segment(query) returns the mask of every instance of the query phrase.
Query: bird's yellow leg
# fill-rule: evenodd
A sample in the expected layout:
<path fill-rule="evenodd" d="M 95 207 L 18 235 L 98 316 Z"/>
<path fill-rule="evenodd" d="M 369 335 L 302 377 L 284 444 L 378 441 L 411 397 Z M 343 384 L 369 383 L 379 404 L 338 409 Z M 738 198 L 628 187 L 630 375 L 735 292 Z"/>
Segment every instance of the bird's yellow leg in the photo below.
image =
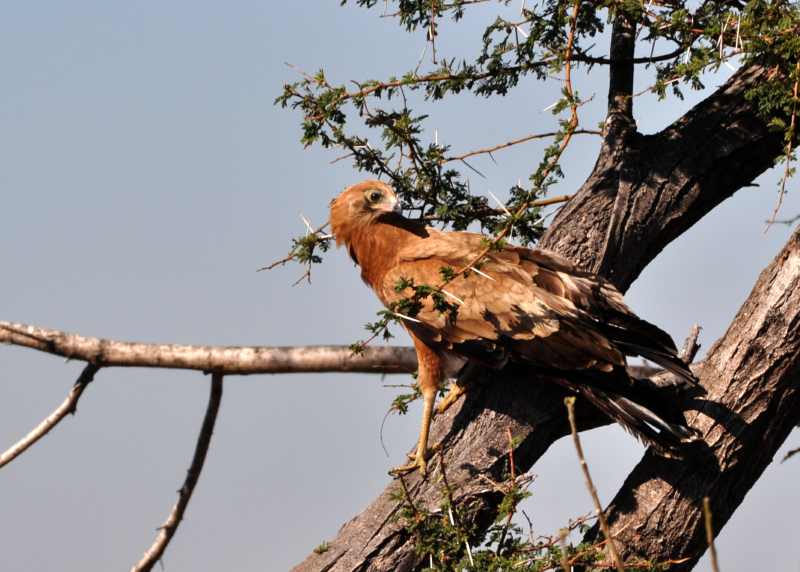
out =
<path fill-rule="evenodd" d="M 461 397 L 467 393 L 467 389 L 466 384 L 461 384 L 457 382 L 453 382 L 450 386 L 448 392 L 436 408 L 436 414 L 442 414 L 450 407 L 456 403 Z"/>
<path fill-rule="evenodd" d="M 394 475 L 405 474 L 413 471 L 419 469 L 423 475 L 427 475 L 427 461 L 433 452 L 439 448 L 438 446 L 431 449 L 427 447 L 428 442 L 436 395 L 436 390 L 430 391 L 423 390 L 423 412 L 419 438 L 416 451 L 413 455 L 409 455 L 411 462 L 405 465 L 392 469 L 389 473 Z"/>
<path fill-rule="evenodd" d="M 439 356 L 416 338 L 412 336 L 414 340 L 418 357 L 419 368 L 418 381 L 423 399 L 423 412 L 420 433 L 416 451 L 411 463 L 391 470 L 389 474 L 404 474 L 419 468 L 424 476 L 427 472 L 427 462 L 431 452 L 427 447 L 438 386 L 441 380 L 441 368 Z"/>

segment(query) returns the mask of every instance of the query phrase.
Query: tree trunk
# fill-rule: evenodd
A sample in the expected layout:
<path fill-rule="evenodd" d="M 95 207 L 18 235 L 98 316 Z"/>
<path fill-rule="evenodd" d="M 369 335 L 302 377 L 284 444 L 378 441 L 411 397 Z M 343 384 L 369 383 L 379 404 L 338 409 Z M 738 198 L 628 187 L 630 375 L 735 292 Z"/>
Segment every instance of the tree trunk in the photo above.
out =
<path fill-rule="evenodd" d="M 638 133 L 626 108 L 608 116 L 604 143 L 593 173 L 572 200 L 560 212 L 540 244 L 572 259 L 581 267 L 601 273 L 625 291 L 645 266 L 669 243 L 726 198 L 767 169 L 782 152 L 781 134 L 770 133 L 744 96 L 744 91 L 763 76 L 760 67 L 742 69 L 724 86 L 661 133 L 647 137 Z M 562 391 L 553 384 L 539 383 L 528 374 L 509 367 L 480 388 L 435 421 L 430 442 L 444 441 L 444 461 L 455 502 L 465 509 L 478 526 L 484 529 L 493 521 L 501 496 L 483 477 L 500 479 L 509 447 L 508 430 L 515 438 L 514 460 L 519 471 L 527 471 L 552 443 L 568 432 Z M 398 482 L 392 482 L 366 510 L 345 524 L 324 551 L 311 553 L 294 571 L 410 571 L 419 567 L 421 558 L 415 551 L 414 539 L 396 522 Z M 770 375 L 768 384 L 752 370 L 733 385 L 740 394 L 750 384 L 762 387 L 758 404 L 767 412 L 796 420 L 797 398 L 783 402 L 787 386 L 796 389 L 795 370 L 784 353 L 754 346 L 740 348 L 742 353 L 757 352 L 762 358 L 759 371 Z M 726 513 L 729 517 L 786 435 L 792 422 L 784 419 L 761 446 L 759 470 L 739 468 L 735 475 L 726 469 L 708 474 L 698 472 L 692 476 L 703 484 L 737 491 L 737 495 L 719 497 L 714 504 L 727 503 Z M 435 509 L 441 501 L 441 487 L 435 474 L 426 481 L 414 474 L 405 479 L 417 505 Z M 651 544 L 639 544 L 634 534 L 654 525 L 638 520 L 639 511 L 631 514 L 624 553 L 650 556 L 656 531 L 645 536 Z M 753 404 L 733 399 L 730 403 L 732 419 L 741 419 L 736 432 L 748 431 L 754 436 L 766 427 L 747 428 L 752 417 L 733 408 Z M 753 300 L 749 311 L 772 315 L 782 302 L 770 294 Z M 696 507 L 692 494 L 704 488 L 698 483 L 676 490 L 663 483 L 675 504 L 685 496 L 690 506 Z M 722 395 L 724 372 L 712 364 L 707 379 L 713 400 Z M 587 406 L 579 409 L 581 430 L 609 422 Z M 701 429 L 708 429 L 709 447 L 715 448 L 720 430 L 698 423 Z M 745 331 L 750 317 L 740 314 L 731 331 Z M 647 463 L 643 463 L 657 474 L 661 466 Z M 722 485 L 726 478 L 736 478 L 736 484 Z M 626 513 L 620 512 L 614 521 L 616 527 Z M 722 447 L 737 459 L 729 444 Z M 729 348 L 724 340 L 717 348 Z M 713 402 L 706 409 L 715 412 Z M 786 303 L 800 304 L 793 298 Z"/>

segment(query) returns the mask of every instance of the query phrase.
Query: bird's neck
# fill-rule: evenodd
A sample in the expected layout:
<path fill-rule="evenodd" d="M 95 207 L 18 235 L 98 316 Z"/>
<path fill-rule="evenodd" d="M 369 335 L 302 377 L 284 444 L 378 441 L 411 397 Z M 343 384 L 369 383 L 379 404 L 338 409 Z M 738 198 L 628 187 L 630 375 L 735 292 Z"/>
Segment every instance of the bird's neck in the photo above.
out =
<path fill-rule="evenodd" d="M 354 228 L 349 240 L 345 241 L 351 256 L 361 268 L 362 279 L 374 289 L 380 284 L 385 273 L 397 263 L 399 251 L 412 242 L 424 239 L 428 233 L 423 224 L 408 220 L 402 217 L 389 215 L 380 217 L 367 224 Z"/>

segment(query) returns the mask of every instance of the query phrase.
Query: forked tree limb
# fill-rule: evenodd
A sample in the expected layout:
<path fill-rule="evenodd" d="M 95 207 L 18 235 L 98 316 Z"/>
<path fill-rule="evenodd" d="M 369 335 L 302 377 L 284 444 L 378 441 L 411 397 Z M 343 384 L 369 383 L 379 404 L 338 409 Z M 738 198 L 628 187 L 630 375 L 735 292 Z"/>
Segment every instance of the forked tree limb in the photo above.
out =
<path fill-rule="evenodd" d="M 642 270 L 670 242 L 756 176 L 770 167 L 783 150 L 781 135 L 770 131 L 744 96 L 747 89 L 763 79 L 763 71 L 755 65 L 739 71 L 718 90 L 661 133 L 653 136 L 642 136 L 629 124 L 607 134 L 593 173 L 572 200 L 561 211 L 539 244 L 571 259 L 580 267 L 602 273 L 625 291 Z M 562 407 L 563 392 L 526 372 L 509 369 L 488 375 L 493 379 L 433 423 L 431 442 L 444 440 L 449 482 L 456 491 L 455 500 L 481 530 L 493 521 L 502 496 L 486 485 L 482 477 L 499 478 L 503 471 L 508 429 L 519 444 L 513 452 L 518 471 L 527 471 L 552 443 L 569 432 Z M 394 499 L 397 485 L 392 483 L 360 514 L 345 523 L 323 554 L 311 553 L 294 571 L 414 571 L 421 562 L 413 540 L 393 518 L 398 506 Z M 435 509 L 441 498 L 435 475 L 426 482 L 413 475 L 409 481 L 417 504 Z M 584 429 L 608 423 L 606 419 L 578 404 L 578 428 Z"/>
<path fill-rule="evenodd" d="M 210 444 L 220 405 L 223 391 L 223 374 L 213 372 L 211 380 L 209 400 L 201 427 L 192 461 L 183 484 L 178 492 L 178 499 L 163 525 L 159 529 L 157 536 L 153 543 L 145 552 L 141 560 L 132 567 L 131 572 L 149 572 L 162 556 L 182 520 L 187 507 L 201 474 Z"/>
<path fill-rule="evenodd" d="M 784 150 L 781 133 L 770 130 L 745 96 L 747 89 L 765 80 L 765 69 L 755 65 L 741 69 L 713 94 L 697 105 L 667 128 L 654 135 L 640 135 L 631 124 L 626 128 L 619 122 L 612 123 L 615 129 L 607 135 L 593 172 L 572 199 L 560 210 L 540 242 L 540 246 L 560 253 L 584 269 L 604 275 L 624 292 L 661 250 L 717 206 L 771 167 Z"/>
<path fill-rule="evenodd" d="M 92 363 L 88 363 L 84 368 L 63 403 L 24 437 L 0 455 L 0 468 L 11 462 L 47 434 L 67 416 L 76 412 L 77 404 L 86 387 L 92 382 L 99 367 Z"/>

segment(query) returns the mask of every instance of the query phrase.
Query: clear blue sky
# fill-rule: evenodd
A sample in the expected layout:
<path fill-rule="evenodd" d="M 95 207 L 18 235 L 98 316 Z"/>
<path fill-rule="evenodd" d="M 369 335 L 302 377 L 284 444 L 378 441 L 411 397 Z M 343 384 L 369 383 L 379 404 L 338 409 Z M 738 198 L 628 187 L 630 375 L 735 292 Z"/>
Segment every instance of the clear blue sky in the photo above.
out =
<path fill-rule="evenodd" d="M 0 10 L 0 157 L 1 318 L 105 337 L 154 342 L 267 345 L 349 343 L 360 338 L 379 305 L 342 252 L 331 252 L 309 286 L 290 287 L 301 270 L 293 268 L 258 274 L 253 270 L 285 254 L 291 237 L 302 232 L 301 211 L 317 224 L 325 221 L 328 200 L 361 177 L 344 161 L 329 165 L 336 153 L 300 147 L 298 115 L 272 106 L 284 82 L 297 78 L 285 61 L 309 71 L 324 67 L 332 81 L 386 77 L 415 67 L 425 42 L 421 34 L 410 36 L 379 14 L 332 2 L 78 2 L 6 3 Z M 387 420 L 384 438 L 392 456 L 385 457 L 379 441 L 380 422 L 396 391 L 381 385 L 408 381 L 356 375 L 296 375 L 229 378 L 208 463 L 184 522 L 165 557 L 166 570 L 285 570 L 330 536 L 387 484 L 386 468 L 399 463 L 416 438 L 419 411 Z M 143 370 L 103 370 L 82 400 L 78 414 L 0 474 L 0 525 L 4 570 L 80 570 L 85 572 L 125 569 L 138 559 L 171 506 L 188 464 L 207 397 L 207 380 L 200 374 Z M 775 199 L 775 174 L 767 174 L 758 188 L 743 190 L 665 251 L 633 287 L 627 298 L 635 311 L 681 340 L 693 322 L 701 323 L 706 348 L 723 332 L 759 273 L 790 235 L 786 226 L 762 233 Z M 721 535 L 719 549 L 723 570 L 798 569 L 798 553 L 779 550 L 796 539 L 795 515 L 800 461 L 772 465 Z M 462 151 L 553 128 L 553 117 L 542 110 L 556 99 L 559 86 L 525 82 L 505 100 L 488 102 L 463 95 L 430 110 L 439 139 Z M 80 370 L 80 364 L 4 346 L 0 350 L 0 449 L 17 440 L 61 401 Z M 539 534 L 548 534 L 591 507 L 570 444 L 557 443 L 534 470 L 537 475 L 527 509 Z M 588 459 L 603 498 L 608 501 L 643 451 L 632 438 L 613 426 L 584 435 Z M 530 144 L 475 163 L 488 179 L 470 174 L 473 190 L 501 195 L 536 164 L 543 145 Z M 480 7 L 458 27 L 443 23 L 438 48 L 443 55 L 475 54 L 477 36 L 494 9 Z M 676 118 L 703 94 L 693 94 L 684 102 L 638 98 L 635 111 L 642 131 L 654 132 Z M 584 137 L 569 149 L 561 192 L 573 192 L 591 168 L 598 142 Z M 574 80 L 582 96 L 597 95 L 581 112 L 584 127 L 601 121 L 606 86 L 600 70 Z M 800 205 L 792 191 L 782 212 L 794 216 Z M 716 87 L 730 72 L 724 69 L 707 84 Z"/>

